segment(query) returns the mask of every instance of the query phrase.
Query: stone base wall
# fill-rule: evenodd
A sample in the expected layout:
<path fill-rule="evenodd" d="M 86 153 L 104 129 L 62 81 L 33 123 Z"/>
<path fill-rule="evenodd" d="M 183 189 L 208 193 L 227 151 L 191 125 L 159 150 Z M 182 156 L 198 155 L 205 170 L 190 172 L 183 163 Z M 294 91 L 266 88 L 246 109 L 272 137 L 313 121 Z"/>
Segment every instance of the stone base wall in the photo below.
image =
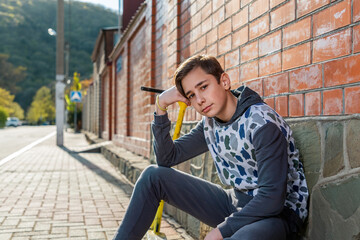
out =
<path fill-rule="evenodd" d="M 350 116 L 334 117 L 323 117 L 286 119 L 292 129 L 296 144 L 300 152 L 300 157 L 303 163 L 310 193 L 309 206 L 309 215 L 303 235 L 303 239 L 317 240 L 360 239 L 360 124 L 360 114 Z M 210 154 L 206 153 L 179 165 L 175 168 L 216 183 L 220 183 Z M 191 216 L 169 205 L 165 205 L 165 211 L 176 219 L 190 234 L 199 239 L 203 239 L 210 228 Z M 195 122 L 183 123 L 182 134 L 186 133 L 195 126 Z"/>

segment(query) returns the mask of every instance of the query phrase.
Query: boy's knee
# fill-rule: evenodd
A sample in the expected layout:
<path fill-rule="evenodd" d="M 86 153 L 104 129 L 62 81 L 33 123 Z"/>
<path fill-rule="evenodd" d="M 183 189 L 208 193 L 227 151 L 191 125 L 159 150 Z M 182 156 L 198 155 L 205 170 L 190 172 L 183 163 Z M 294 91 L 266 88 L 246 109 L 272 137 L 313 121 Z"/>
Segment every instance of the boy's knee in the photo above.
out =
<path fill-rule="evenodd" d="M 149 184 L 150 183 L 155 183 L 159 181 L 165 177 L 167 174 L 168 176 L 169 170 L 172 168 L 163 167 L 155 165 L 151 165 L 144 169 L 144 170 L 141 174 L 139 179 L 138 182 L 141 182 Z"/>

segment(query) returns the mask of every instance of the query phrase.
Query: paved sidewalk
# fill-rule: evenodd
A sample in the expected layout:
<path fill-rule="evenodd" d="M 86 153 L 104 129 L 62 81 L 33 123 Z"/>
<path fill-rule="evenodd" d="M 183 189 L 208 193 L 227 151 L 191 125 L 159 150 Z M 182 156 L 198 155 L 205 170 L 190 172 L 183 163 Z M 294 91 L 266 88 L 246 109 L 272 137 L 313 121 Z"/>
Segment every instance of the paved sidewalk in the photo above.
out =
<path fill-rule="evenodd" d="M 83 134 L 65 133 L 64 137 L 65 147 L 60 148 L 55 145 L 55 136 L 41 143 L 1 166 L 0 171 L 0 240 L 13 239 L 111 239 L 123 217 L 133 188 L 124 176 L 118 173 L 111 163 L 98 153 L 78 153 L 83 149 L 85 149 L 88 145 Z M 162 232 L 166 233 L 168 239 L 192 239 L 172 219 L 162 223 Z"/>

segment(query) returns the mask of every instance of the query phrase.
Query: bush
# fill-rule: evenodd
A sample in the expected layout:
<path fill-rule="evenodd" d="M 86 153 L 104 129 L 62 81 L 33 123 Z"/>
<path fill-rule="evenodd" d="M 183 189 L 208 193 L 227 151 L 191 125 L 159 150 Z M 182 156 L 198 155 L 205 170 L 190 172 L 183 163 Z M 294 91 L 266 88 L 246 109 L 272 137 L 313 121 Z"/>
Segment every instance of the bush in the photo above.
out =
<path fill-rule="evenodd" d="M 0 128 L 6 127 L 5 126 L 7 120 L 8 114 L 5 110 L 6 109 L 0 108 Z"/>

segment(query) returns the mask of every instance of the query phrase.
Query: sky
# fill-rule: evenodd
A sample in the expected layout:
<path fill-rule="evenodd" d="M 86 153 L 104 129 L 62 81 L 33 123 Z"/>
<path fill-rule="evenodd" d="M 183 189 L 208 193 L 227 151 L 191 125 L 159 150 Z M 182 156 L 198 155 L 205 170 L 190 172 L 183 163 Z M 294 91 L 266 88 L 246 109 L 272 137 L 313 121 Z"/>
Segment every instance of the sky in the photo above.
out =
<path fill-rule="evenodd" d="M 98 4 L 104 6 L 106 8 L 112 9 L 113 10 L 117 12 L 118 11 L 119 1 L 120 0 L 75 0 L 73 1 L 87 2 L 95 4 Z"/>

